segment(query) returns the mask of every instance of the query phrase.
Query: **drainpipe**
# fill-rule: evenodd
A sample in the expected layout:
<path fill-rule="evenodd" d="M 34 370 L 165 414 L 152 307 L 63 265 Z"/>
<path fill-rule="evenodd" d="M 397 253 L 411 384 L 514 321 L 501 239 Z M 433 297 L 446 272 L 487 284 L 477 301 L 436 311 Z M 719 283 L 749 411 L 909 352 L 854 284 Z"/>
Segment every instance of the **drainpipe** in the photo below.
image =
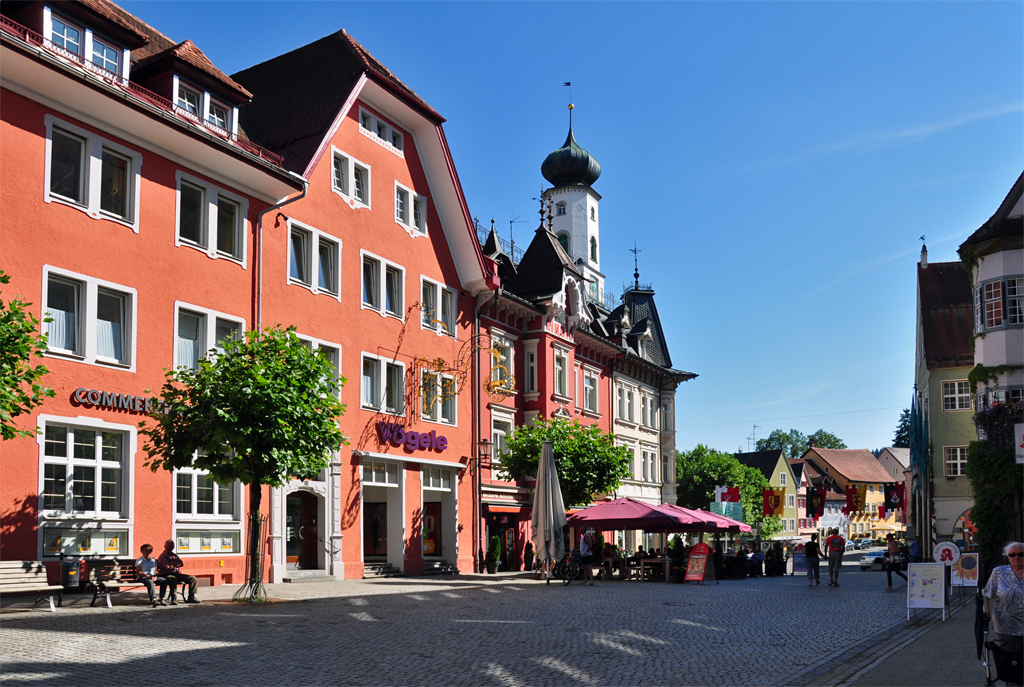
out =
<path fill-rule="evenodd" d="M 256 330 L 260 329 L 262 325 L 263 267 L 263 217 L 269 212 L 279 210 L 287 205 L 305 197 L 308 189 L 309 181 L 298 175 L 290 172 L 291 176 L 302 181 L 303 189 L 300 194 L 290 197 L 279 203 L 269 206 L 258 213 L 257 222 L 257 233 L 256 242 L 258 278 L 257 285 Z"/>
<path fill-rule="evenodd" d="M 473 391 L 471 397 L 475 394 L 477 398 L 474 408 L 474 479 L 474 513 L 473 532 L 474 542 L 473 555 L 475 572 L 483 573 L 482 546 L 482 530 L 481 526 L 482 514 L 482 462 L 480 458 L 479 447 L 484 437 L 481 422 L 481 406 L 480 391 L 482 387 L 480 367 L 480 338 L 481 334 L 480 315 L 481 306 L 478 301 L 474 308 L 474 341 L 478 342 L 474 345 L 473 374 Z M 502 289 L 500 285 L 495 291 L 489 305 L 496 305 L 502 293 Z"/>

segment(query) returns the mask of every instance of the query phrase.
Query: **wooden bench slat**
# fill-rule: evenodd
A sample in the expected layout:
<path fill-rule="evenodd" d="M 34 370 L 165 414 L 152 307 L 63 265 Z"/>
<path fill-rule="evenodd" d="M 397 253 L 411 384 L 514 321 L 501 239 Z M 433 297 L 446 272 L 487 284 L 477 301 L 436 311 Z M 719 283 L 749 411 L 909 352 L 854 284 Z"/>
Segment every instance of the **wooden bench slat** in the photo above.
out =
<path fill-rule="evenodd" d="M 59 585 L 12 585 L 8 586 L 0 587 L 0 594 L 25 591 L 55 591 L 64 589 Z"/>

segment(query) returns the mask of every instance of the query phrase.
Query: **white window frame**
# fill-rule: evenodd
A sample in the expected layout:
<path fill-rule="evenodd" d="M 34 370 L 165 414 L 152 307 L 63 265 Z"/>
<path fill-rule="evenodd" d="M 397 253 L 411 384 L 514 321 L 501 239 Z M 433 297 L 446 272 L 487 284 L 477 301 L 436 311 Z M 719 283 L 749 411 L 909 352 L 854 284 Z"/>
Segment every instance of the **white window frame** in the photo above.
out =
<path fill-rule="evenodd" d="M 120 76 L 121 72 L 121 61 L 123 58 L 123 49 L 118 47 L 113 43 L 105 39 L 97 38 L 94 33 L 91 42 L 90 54 L 85 57 L 94 65 L 107 72 Z M 109 69 L 106 65 L 108 61 L 105 55 L 102 57 L 103 63 L 95 61 L 97 44 L 113 52 L 115 56 L 114 61 L 114 69 Z"/>
<path fill-rule="evenodd" d="M 537 342 L 524 342 L 526 371 L 524 381 L 524 385 L 525 393 L 538 393 L 538 379 L 537 372 L 538 368 L 537 361 Z"/>
<path fill-rule="evenodd" d="M 85 55 L 86 44 L 92 41 L 86 37 L 91 31 L 81 25 L 67 19 L 62 15 L 54 15 L 49 8 L 45 8 L 50 17 L 44 21 L 44 32 L 46 40 L 50 41 L 53 45 L 71 54 L 81 57 Z M 80 35 L 78 49 L 76 50 L 70 50 L 65 46 L 59 45 L 54 41 L 53 20 L 56 20 L 68 27 L 78 31 Z"/>
<path fill-rule="evenodd" d="M 404 267 L 379 256 L 366 250 L 360 250 L 360 309 L 374 312 L 383 317 L 390 317 L 404 322 L 406 300 L 405 295 L 406 271 Z M 375 305 L 365 302 L 365 264 L 369 260 L 376 262 L 376 274 L 379 303 Z M 399 301 L 397 311 L 389 311 L 387 305 L 387 275 L 389 270 L 397 271 L 400 276 Z"/>
<path fill-rule="evenodd" d="M 361 352 L 359 372 L 360 376 L 360 408 L 384 414 L 398 416 L 404 416 L 405 410 L 405 375 L 406 371 L 405 363 L 389 358 L 365 352 Z M 368 403 L 363 368 L 364 362 L 369 360 L 376 363 L 377 381 L 379 385 L 379 399 L 372 403 Z M 399 407 L 390 409 L 385 406 L 388 394 L 388 371 L 389 365 L 398 368 L 400 372 L 401 387 L 398 396 L 400 403 Z"/>
<path fill-rule="evenodd" d="M 134 467 L 137 448 L 137 429 L 135 425 L 112 423 L 93 418 L 80 416 L 74 418 L 45 414 L 40 414 L 37 419 L 38 471 L 38 481 L 37 485 L 40 541 L 43 527 L 50 522 L 57 522 L 85 520 L 93 523 L 112 522 L 125 523 L 131 521 L 134 491 Z M 121 511 L 115 512 L 102 511 L 102 490 L 97 490 L 94 496 L 97 509 L 92 511 L 77 511 L 70 509 L 43 509 L 45 472 L 44 464 L 48 463 L 65 465 L 69 471 L 65 474 L 66 487 L 69 491 L 72 478 L 73 465 L 90 465 L 101 471 L 104 462 L 99 458 L 89 460 L 73 458 L 73 441 L 70 434 L 75 428 L 98 432 L 115 432 L 123 434 L 121 470 Z M 61 426 L 69 429 L 68 444 L 69 456 L 64 458 L 45 456 L 47 425 Z"/>
<path fill-rule="evenodd" d="M 179 317 L 182 310 L 186 311 L 190 314 L 197 315 L 203 318 L 201 323 L 202 331 L 200 345 L 200 359 L 217 350 L 216 325 L 218 319 L 238 325 L 239 340 L 242 338 L 247 330 L 245 318 L 180 301 L 175 301 L 174 306 L 173 339 L 173 347 L 171 367 L 176 369 L 179 356 Z"/>
<path fill-rule="evenodd" d="M 219 491 L 226 487 L 214 481 L 213 500 L 215 513 L 209 514 L 197 513 L 197 476 L 209 476 L 208 471 L 189 467 L 174 470 L 172 482 L 173 492 L 172 512 L 176 523 L 218 522 L 241 523 L 244 494 L 241 482 L 237 481 L 225 486 L 232 492 L 232 514 L 223 514 L 216 512 L 219 507 Z M 189 475 L 191 479 L 190 495 L 191 507 L 190 513 L 178 513 L 178 475 Z"/>
<path fill-rule="evenodd" d="M 247 252 L 250 227 L 248 216 L 248 199 L 243 196 L 206 181 L 181 170 L 175 172 L 176 187 L 175 210 L 175 246 L 184 246 L 200 251 L 212 259 L 226 259 L 247 268 Z M 206 210 L 202 217 L 199 243 L 181 237 L 181 190 L 183 182 L 203 191 Z M 238 206 L 238 215 L 234 229 L 236 242 L 240 249 L 240 256 L 218 251 L 218 200 L 221 196 Z"/>
<path fill-rule="evenodd" d="M 552 386 L 553 396 L 558 399 L 571 400 L 569 396 L 569 350 L 563 347 L 553 345 L 552 366 Z M 559 367 L 562 371 L 559 375 Z M 561 366 L 558 365 L 561 360 Z"/>
<path fill-rule="evenodd" d="M 394 221 L 398 225 L 412 237 L 422 237 L 427 235 L 427 224 L 426 220 L 427 204 L 427 198 L 405 185 L 395 180 L 393 196 L 394 210 Z M 398 202 L 400 194 L 404 195 L 405 209 L 405 215 L 404 220 L 399 214 Z M 419 207 L 421 221 L 420 226 L 414 221 Z"/>
<path fill-rule="evenodd" d="M 791 508 L 797 507 L 795 505 L 795 497 L 793 494 L 789 494 L 788 496 L 787 494 L 787 506 Z"/>
<path fill-rule="evenodd" d="M 330 179 L 332 191 L 343 199 L 346 204 L 352 209 L 362 208 L 367 210 L 371 209 L 371 166 L 357 159 L 332 144 L 332 163 Z M 364 200 L 360 200 L 355 193 L 355 170 L 357 166 L 365 171 L 364 190 Z M 344 188 L 339 188 L 335 182 L 335 167 L 338 163 L 343 166 L 343 177 Z"/>
<path fill-rule="evenodd" d="M 452 472 L 450 469 L 427 466 L 422 466 L 421 471 L 421 483 L 423 491 L 448 492 L 452 492 Z M 434 486 L 434 473 L 437 473 L 438 486 Z M 447 478 L 448 487 L 444 487 L 446 474 Z"/>
<path fill-rule="evenodd" d="M 600 414 L 600 393 L 599 389 L 600 374 L 597 369 L 584 365 L 582 369 L 583 371 L 583 407 L 584 411 L 594 414 Z M 592 387 L 593 391 L 591 400 L 587 387 L 587 381 L 592 381 Z"/>
<path fill-rule="evenodd" d="M 565 201 L 561 201 L 556 204 L 556 216 L 563 216 L 567 214 L 567 205 Z"/>
<path fill-rule="evenodd" d="M 361 461 L 361 469 L 360 477 L 363 486 L 370 485 L 391 488 L 400 488 L 402 468 L 399 463 L 391 461 L 372 460 L 364 457 Z M 384 477 L 384 482 L 375 481 L 376 466 L 381 466 Z M 394 482 L 390 479 L 394 474 Z"/>
<path fill-rule="evenodd" d="M 434 332 L 439 336 L 449 336 L 457 339 L 458 315 L 458 305 L 457 292 L 442 283 L 422 275 L 421 274 L 419 295 L 421 303 L 419 320 L 421 330 L 429 330 Z M 425 322 L 423 317 L 425 305 L 422 301 L 422 295 L 425 289 L 432 289 L 434 294 L 435 316 L 429 323 Z M 451 323 L 443 322 L 443 300 L 446 293 L 450 299 L 451 303 L 450 313 Z"/>
<path fill-rule="evenodd" d="M 341 259 L 343 244 L 341 239 L 300 222 L 289 219 L 287 223 L 288 229 L 287 239 L 288 245 L 285 275 L 288 284 L 299 286 L 308 290 L 317 295 L 324 295 L 340 302 L 341 298 Z M 291 276 L 291 268 L 293 248 L 292 235 L 293 231 L 304 232 L 308 236 L 306 257 L 311 279 L 308 284 Z M 337 285 L 337 293 L 321 288 L 319 282 L 320 253 L 319 248 L 322 242 L 333 244 L 336 264 L 332 266 L 333 276 Z"/>
<path fill-rule="evenodd" d="M 233 108 L 218 100 L 212 97 L 207 97 L 204 99 L 206 104 L 204 118 L 205 122 L 211 127 L 222 131 L 228 133 L 232 131 L 232 122 Z M 224 124 L 222 125 L 217 123 L 214 118 L 214 111 L 216 107 L 224 111 Z"/>
<path fill-rule="evenodd" d="M 944 474 L 947 478 L 966 477 L 966 468 L 968 456 L 968 446 L 947 446 L 943 448 L 943 456 Z M 955 471 L 951 471 L 951 467 L 955 467 Z"/>
<path fill-rule="evenodd" d="M 780 487 L 784 487 L 783 488 L 787 486 L 787 476 L 785 472 L 780 472 L 779 477 L 779 481 Z"/>
<path fill-rule="evenodd" d="M 447 420 L 444 416 L 444 400 L 441 395 L 441 386 L 447 384 L 456 385 L 456 380 L 452 375 L 439 372 L 435 370 L 421 369 L 420 374 L 420 416 L 423 421 L 454 427 L 458 425 L 458 391 L 456 387 L 450 400 L 452 404 L 452 418 Z M 434 386 L 432 408 L 427 410 L 427 392 L 429 386 Z"/>
<path fill-rule="evenodd" d="M 45 356 L 107 367 L 114 367 L 135 372 L 137 356 L 137 291 L 133 288 L 44 264 L 42 274 L 42 313 L 46 313 L 48 309 L 48 285 L 51 277 L 63 282 L 74 282 L 77 286 L 77 300 L 75 318 L 76 351 L 48 347 Z M 122 347 L 124 360 L 116 360 L 98 355 L 97 332 L 98 328 L 97 303 L 100 290 L 113 292 L 125 297 L 127 302 L 123 308 L 123 321 Z M 41 331 L 45 334 L 48 325 L 44 321 L 41 325 Z"/>
<path fill-rule="evenodd" d="M 44 202 L 62 204 L 84 212 L 93 219 L 111 221 L 131 228 L 135 233 L 139 233 L 140 198 L 142 154 L 62 119 L 46 114 L 44 120 L 46 133 L 45 148 Z M 83 140 L 82 181 L 82 203 L 51 192 L 52 152 L 53 127 L 55 127 Z M 129 215 L 125 217 L 101 210 L 102 157 L 104 148 L 121 157 L 127 158 L 129 165 L 127 183 L 129 196 L 126 206 Z"/>
<path fill-rule="evenodd" d="M 360 105 L 358 123 L 358 129 L 361 134 L 404 159 L 405 137 L 404 133 L 385 119 L 375 114 L 364 107 Z M 394 134 L 398 136 L 397 146 L 393 141 Z M 378 132 L 383 127 L 383 138 Z"/>
<path fill-rule="evenodd" d="M 968 380 L 950 380 L 948 381 L 943 381 L 941 387 L 944 412 L 969 411 L 973 409 L 971 394 L 970 384 Z M 953 407 L 947 408 L 948 402 L 952 402 Z"/>
<path fill-rule="evenodd" d="M 323 349 L 329 349 L 337 353 L 337 358 L 334 370 L 333 378 L 337 388 L 336 397 L 341 398 L 341 394 L 342 390 L 339 381 L 341 377 L 342 361 L 342 347 L 340 344 L 299 333 L 297 335 L 301 342 L 308 345 L 310 349 L 315 351 Z"/>

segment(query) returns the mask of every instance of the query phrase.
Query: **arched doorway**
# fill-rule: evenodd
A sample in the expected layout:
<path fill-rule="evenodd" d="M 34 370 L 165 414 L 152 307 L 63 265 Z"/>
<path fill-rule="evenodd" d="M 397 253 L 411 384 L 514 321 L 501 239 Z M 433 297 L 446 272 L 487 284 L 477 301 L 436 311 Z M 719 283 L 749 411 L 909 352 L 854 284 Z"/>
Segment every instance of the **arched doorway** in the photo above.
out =
<path fill-rule="evenodd" d="M 298 491 L 286 495 L 286 569 L 315 569 L 319 567 L 317 545 L 320 538 L 318 528 L 318 502 L 316 496 L 308 492 Z"/>
<path fill-rule="evenodd" d="M 975 538 L 976 534 L 976 529 L 970 518 L 971 509 L 967 509 L 957 520 L 953 529 L 953 537 L 954 543 L 958 545 L 962 551 L 969 552 L 977 551 L 977 546 Z"/>

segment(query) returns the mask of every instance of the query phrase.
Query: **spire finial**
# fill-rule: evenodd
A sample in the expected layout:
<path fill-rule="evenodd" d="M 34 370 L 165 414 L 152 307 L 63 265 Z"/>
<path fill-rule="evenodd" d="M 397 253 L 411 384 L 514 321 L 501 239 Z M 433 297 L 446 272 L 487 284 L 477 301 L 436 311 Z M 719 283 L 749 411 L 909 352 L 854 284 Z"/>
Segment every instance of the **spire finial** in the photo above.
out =
<path fill-rule="evenodd" d="M 572 128 L 572 110 L 575 108 L 572 102 L 572 98 L 571 81 L 563 82 L 563 87 L 569 87 L 569 102 L 568 106 L 569 114 L 569 125 L 570 131 Z"/>
<path fill-rule="evenodd" d="M 639 282 L 638 261 L 637 257 L 639 252 L 642 252 L 642 250 L 636 247 L 636 242 L 634 242 L 634 248 L 628 250 L 634 254 L 634 263 L 635 271 L 634 269 L 635 289 L 639 291 Z"/>

